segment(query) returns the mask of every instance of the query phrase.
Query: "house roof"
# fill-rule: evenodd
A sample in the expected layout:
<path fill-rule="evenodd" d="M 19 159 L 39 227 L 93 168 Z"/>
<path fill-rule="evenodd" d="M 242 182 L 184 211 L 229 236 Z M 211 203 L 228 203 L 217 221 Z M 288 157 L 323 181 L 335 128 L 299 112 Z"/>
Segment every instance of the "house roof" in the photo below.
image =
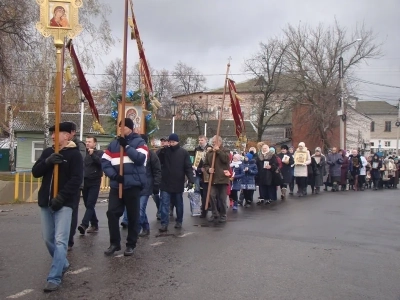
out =
<path fill-rule="evenodd" d="M 175 120 L 175 133 L 179 136 L 188 136 L 197 137 L 199 133 L 196 122 L 193 120 Z M 237 139 L 235 132 L 235 126 L 233 120 L 222 120 L 221 125 L 220 133 L 221 137 L 231 139 Z M 172 120 L 168 119 L 159 119 L 159 130 L 154 134 L 156 138 L 167 137 L 171 134 L 172 128 Z M 209 120 L 207 123 L 207 135 L 210 137 L 216 134 L 218 124 L 218 120 Z M 253 127 L 249 121 L 245 121 L 246 135 L 248 139 L 256 139 L 257 135 Z M 201 132 L 204 133 L 204 121 L 200 121 Z"/>
<path fill-rule="evenodd" d="M 366 115 L 397 115 L 398 111 L 397 107 L 392 105 L 387 102 L 383 101 L 358 101 L 356 106 L 356 110 Z"/>
<path fill-rule="evenodd" d="M 44 128 L 43 113 L 34 111 L 19 111 L 14 120 L 14 131 L 17 132 L 25 131 L 26 132 L 43 132 Z M 96 131 L 92 127 L 94 119 L 91 114 L 84 114 L 83 122 L 84 134 L 100 134 Z M 81 113 L 61 113 L 61 122 L 66 121 L 73 121 L 77 126 L 77 132 L 80 132 L 80 125 Z M 112 128 L 111 115 L 99 114 L 101 124 L 105 132 L 110 132 Z M 49 112 L 49 124 L 50 126 L 54 124 L 55 114 L 54 112 Z"/>

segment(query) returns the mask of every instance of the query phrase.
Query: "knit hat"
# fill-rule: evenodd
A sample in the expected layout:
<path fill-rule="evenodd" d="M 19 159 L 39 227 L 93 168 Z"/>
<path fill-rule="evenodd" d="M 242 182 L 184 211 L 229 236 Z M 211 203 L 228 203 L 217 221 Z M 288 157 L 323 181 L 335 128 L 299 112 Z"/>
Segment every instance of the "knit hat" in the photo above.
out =
<path fill-rule="evenodd" d="M 248 152 L 245 156 L 249 159 L 247 160 L 251 160 L 253 158 L 253 154 L 249 153 Z"/>
<path fill-rule="evenodd" d="M 303 142 L 301 142 L 297 145 L 300 147 L 305 147 L 305 143 Z"/>
<path fill-rule="evenodd" d="M 179 138 L 177 134 L 173 133 L 171 135 L 170 133 L 168 140 L 170 141 L 174 141 L 179 142 Z"/>
<path fill-rule="evenodd" d="M 133 120 L 129 118 L 125 118 L 125 127 L 127 127 L 133 131 L 134 127 L 134 125 Z M 119 126 L 121 126 L 122 121 L 120 121 Z"/>
<path fill-rule="evenodd" d="M 236 160 L 241 160 L 241 158 L 242 158 L 240 154 L 236 154 L 232 156 L 234 157 L 232 158 L 238 159 Z"/>
<path fill-rule="evenodd" d="M 282 149 L 289 150 L 288 146 L 286 145 L 282 145 L 281 147 L 281 151 Z"/>
<path fill-rule="evenodd" d="M 270 147 L 269 150 L 269 152 L 271 152 L 275 154 L 276 152 L 275 148 L 274 147 Z"/>
<path fill-rule="evenodd" d="M 321 148 L 320 147 L 316 147 L 315 150 L 315 152 L 320 152 L 321 154 Z"/>

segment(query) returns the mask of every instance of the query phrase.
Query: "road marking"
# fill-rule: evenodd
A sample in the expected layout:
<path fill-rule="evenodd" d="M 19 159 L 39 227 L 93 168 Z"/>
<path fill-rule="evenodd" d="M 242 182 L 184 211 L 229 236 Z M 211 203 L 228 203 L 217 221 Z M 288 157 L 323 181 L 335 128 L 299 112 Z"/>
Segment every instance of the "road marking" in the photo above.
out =
<path fill-rule="evenodd" d="M 75 275 L 86 271 L 92 269 L 88 267 L 84 267 L 84 268 L 79 269 L 75 271 L 70 271 L 65 274 L 70 274 Z"/>
<path fill-rule="evenodd" d="M 185 237 L 194 233 L 195 232 L 189 232 L 187 233 L 186 233 L 180 236 L 176 236 L 180 238 L 181 238 Z"/>
<path fill-rule="evenodd" d="M 14 295 L 8 296 L 7 299 L 16 299 L 20 297 L 24 296 L 34 291 L 33 289 L 27 289 L 25 290 L 24 290 L 21 292 Z"/>
<path fill-rule="evenodd" d="M 120 258 L 118 257 L 123 257 L 123 254 L 118 254 L 120 255 L 115 255 L 115 257 Z"/>
<path fill-rule="evenodd" d="M 157 246 L 162 244 L 165 242 L 157 242 L 155 243 L 149 245 L 151 246 Z"/>

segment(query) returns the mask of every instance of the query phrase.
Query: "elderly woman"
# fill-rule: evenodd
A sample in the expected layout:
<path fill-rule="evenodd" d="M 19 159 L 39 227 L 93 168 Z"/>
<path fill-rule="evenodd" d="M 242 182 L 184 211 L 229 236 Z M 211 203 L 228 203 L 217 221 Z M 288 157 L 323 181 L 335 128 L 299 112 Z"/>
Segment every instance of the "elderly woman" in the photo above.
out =
<path fill-rule="evenodd" d="M 338 152 L 336 147 L 332 147 L 332 152 L 328 154 L 327 159 L 327 163 L 329 166 L 329 172 L 330 180 L 332 184 L 332 190 L 330 191 L 334 192 L 339 191 L 338 185 L 341 181 L 341 166 L 343 163 L 343 159 L 342 154 Z"/>
<path fill-rule="evenodd" d="M 260 200 L 257 204 L 259 205 L 263 203 L 268 204 L 272 201 L 277 201 L 277 192 L 276 185 L 274 185 L 274 172 L 279 168 L 278 163 L 276 156 L 272 151 L 271 153 L 268 144 L 264 144 L 261 149 L 261 153 L 256 156 L 256 161 L 258 172 L 258 182 L 260 193 Z"/>
<path fill-rule="evenodd" d="M 320 187 L 323 186 L 324 182 L 323 178 L 326 174 L 326 169 L 325 167 L 326 163 L 326 159 L 324 155 L 323 155 L 320 147 L 315 148 L 315 152 L 312 156 L 316 163 L 315 182 L 315 193 L 318 195 L 320 191 Z"/>
<path fill-rule="evenodd" d="M 311 158 L 310 153 L 306 147 L 304 142 L 300 142 L 294 154 L 294 175 L 296 179 L 296 183 L 298 187 L 297 195 L 300 197 L 307 195 L 307 191 L 308 167 L 307 167 L 311 162 Z"/>

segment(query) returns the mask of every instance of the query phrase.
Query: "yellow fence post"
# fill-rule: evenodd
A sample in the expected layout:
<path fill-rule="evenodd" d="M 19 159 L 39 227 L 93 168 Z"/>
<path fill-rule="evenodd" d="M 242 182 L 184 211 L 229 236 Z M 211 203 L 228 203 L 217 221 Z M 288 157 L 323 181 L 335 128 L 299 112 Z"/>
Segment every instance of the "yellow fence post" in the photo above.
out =
<path fill-rule="evenodd" d="M 26 181 L 26 172 L 24 172 L 23 175 L 23 196 L 22 201 L 26 202 L 24 201 L 26 201 L 25 194 L 26 189 L 25 185 Z"/>
<path fill-rule="evenodd" d="M 14 196 L 14 200 L 16 203 L 19 199 L 19 173 L 16 172 L 15 175 L 15 183 Z"/>

